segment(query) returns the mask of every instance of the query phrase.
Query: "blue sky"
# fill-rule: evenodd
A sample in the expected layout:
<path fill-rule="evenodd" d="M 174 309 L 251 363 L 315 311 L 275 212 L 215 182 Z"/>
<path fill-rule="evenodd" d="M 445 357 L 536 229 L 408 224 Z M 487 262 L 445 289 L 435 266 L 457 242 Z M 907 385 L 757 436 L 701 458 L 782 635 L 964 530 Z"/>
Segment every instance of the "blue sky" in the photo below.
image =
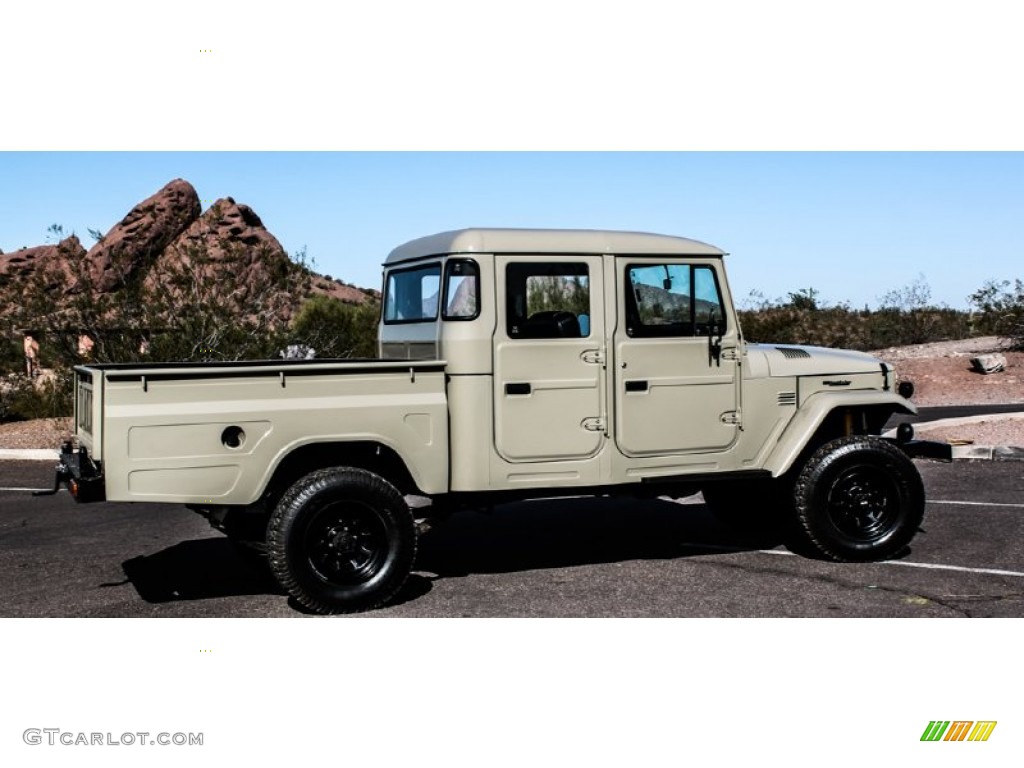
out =
<path fill-rule="evenodd" d="M 873 306 L 883 294 L 925 276 L 935 301 L 964 308 L 967 296 L 986 280 L 1024 277 L 1024 153 L 915 153 L 463 152 L 6 152 L 0 154 L 0 247 L 6 252 L 45 242 L 48 225 L 58 223 L 90 245 L 87 229 L 108 230 L 134 205 L 175 177 L 189 179 L 205 204 L 226 194 L 252 207 L 291 254 L 304 247 L 320 271 L 365 287 L 379 287 L 379 265 L 392 247 L 420 235 L 467 226 L 609 228 L 677 234 L 710 242 L 729 252 L 730 283 L 739 302 L 755 290 L 772 299 L 802 288 L 815 287 L 826 300 Z"/>

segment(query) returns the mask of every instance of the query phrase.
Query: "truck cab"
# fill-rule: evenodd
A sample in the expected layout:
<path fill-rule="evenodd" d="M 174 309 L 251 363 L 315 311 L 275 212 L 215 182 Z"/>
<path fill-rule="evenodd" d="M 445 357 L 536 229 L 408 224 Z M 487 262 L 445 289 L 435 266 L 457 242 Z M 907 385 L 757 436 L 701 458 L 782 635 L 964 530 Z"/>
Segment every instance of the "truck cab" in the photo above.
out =
<path fill-rule="evenodd" d="M 598 231 L 472 229 L 440 234 L 412 241 L 392 251 L 385 264 L 384 303 L 379 333 L 382 358 L 444 359 L 447 372 L 451 451 L 450 492 L 461 493 L 490 490 L 684 481 L 726 472 L 772 477 L 786 472 L 810 432 L 819 429 L 838 406 L 843 412 L 841 434 L 877 431 L 892 413 L 914 410 L 894 389 L 894 374 L 883 362 L 859 353 L 745 344 L 730 293 L 721 249 L 695 240 L 654 234 Z M 781 439 L 801 407 L 810 402 L 812 413 L 787 442 Z M 855 408 L 833 396 L 857 392 Z"/>

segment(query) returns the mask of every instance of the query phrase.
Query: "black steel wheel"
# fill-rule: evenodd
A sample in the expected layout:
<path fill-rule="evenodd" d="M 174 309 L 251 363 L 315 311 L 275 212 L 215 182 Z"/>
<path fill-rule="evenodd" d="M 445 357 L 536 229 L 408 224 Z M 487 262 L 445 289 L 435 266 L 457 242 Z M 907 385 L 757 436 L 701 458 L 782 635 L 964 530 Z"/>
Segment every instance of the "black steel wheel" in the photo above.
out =
<path fill-rule="evenodd" d="M 854 436 L 834 440 L 818 449 L 799 472 L 795 488 L 798 543 L 809 545 L 816 554 L 835 561 L 874 561 L 894 557 L 906 548 L 922 524 L 925 502 L 923 483 L 913 462 L 903 453 L 886 441 L 870 436 Z"/>
<path fill-rule="evenodd" d="M 297 602 L 315 613 L 349 613 L 378 607 L 396 594 L 411 571 L 416 549 L 416 532 L 413 517 L 403 497 L 393 485 L 369 471 L 355 468 L 331 468 L 314 472 L 295 483 L 284 495 L 272 514 L 267 529 L 267 555 L 270 568 L 281 585 Z"/>

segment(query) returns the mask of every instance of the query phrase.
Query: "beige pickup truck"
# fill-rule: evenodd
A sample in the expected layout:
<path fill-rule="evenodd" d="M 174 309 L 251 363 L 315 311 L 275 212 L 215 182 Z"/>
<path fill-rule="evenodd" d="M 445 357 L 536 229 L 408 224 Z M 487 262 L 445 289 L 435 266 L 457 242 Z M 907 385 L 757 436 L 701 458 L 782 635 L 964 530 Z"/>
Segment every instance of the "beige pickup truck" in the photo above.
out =
<path fill-rule="evenodd" d="M 907 547 L 922 521 L 925 490 L 910 456 L 935 452 L 936 446 L 915 441 L 908 425 L 892 440 L 878 436 L 891 414 L 914 412 L 909 381 L 898 386 L 892 367 L 866 354 L 820 348 L 747 343 L 741 334 L 719 248 L 688 238 L 613 231 L 470 229 L 424 237 L 396 248 L 386 259 L 378 360 L 245 361 L 231 364 L 93 365 L 76 368 L 76 442 L 63 446 L 57 479 L 78 499 L 188 504 L 233 538 L 260 550 L 282 587 L 307 609 L 327 614 L 376 608 L 395 596 L 414 566 L 418 535 L 426 522 L 459 508 L 521 499 L 590 493 L 682 497 L 702 491 L 708 504 L 724 518 L 749 522 L 778 515 L 789 524 L 796 550 L 843 562 L 894 557 Z M 410 505 L 410 497 L 425 497 L 433 503 Z"/>

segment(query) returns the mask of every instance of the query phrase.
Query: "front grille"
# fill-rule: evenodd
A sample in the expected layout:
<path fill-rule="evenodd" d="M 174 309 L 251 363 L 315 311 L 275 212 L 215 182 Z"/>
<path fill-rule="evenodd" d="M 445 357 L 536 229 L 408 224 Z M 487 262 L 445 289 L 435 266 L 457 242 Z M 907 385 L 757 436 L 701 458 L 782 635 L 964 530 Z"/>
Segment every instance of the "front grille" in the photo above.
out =
<path fill-rule="evenodd" d="M 776 350 L 783 354 L 787 359 L 802 359 L 809 358 L 812 356 L 806 350 L 798 348 L 784 347 L 776 347 Z"/>

